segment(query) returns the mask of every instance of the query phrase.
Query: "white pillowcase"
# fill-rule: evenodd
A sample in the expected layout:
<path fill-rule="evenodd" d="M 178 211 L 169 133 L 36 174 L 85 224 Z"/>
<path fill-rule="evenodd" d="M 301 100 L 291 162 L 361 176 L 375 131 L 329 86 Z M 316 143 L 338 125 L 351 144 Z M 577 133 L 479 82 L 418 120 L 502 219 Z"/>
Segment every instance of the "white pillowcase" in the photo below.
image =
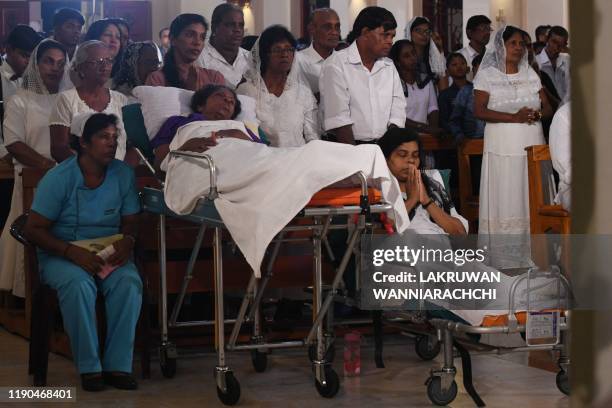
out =
<path fill-rule="evenodd" d="M 149 140 L 153 139 L 165 121 L 172 116 L 182 115 L 186 116 L 191 113 L 190 104 L 194 91 L 171 87 L 145 86 L 138 86 L 133 89 L 133 94 L 141 104 L 141 108 Z M 250 123 L 258 124 L 255 112 L 255 99 L 244 95 L 238 95 L 241 105 L 241 112 L 235 120 Z"/>

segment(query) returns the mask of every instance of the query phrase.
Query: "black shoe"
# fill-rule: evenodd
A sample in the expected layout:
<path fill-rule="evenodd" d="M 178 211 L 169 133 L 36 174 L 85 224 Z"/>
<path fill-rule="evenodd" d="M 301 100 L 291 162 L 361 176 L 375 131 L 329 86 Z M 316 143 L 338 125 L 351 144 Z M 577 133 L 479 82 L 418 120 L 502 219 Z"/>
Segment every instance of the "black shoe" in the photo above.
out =
<path fill-rule="evenodd" d="M 104 380 L 101 373 L 86 373 L 81 375 L 81 381 L 82 389 L 86 391 L 93 392 L 98 392 L 104 390 L 106 387 Z"/>
<path fill-rule="evenodd" d="M 103 377 L 104 383 L 118 389 L 127 390 L 135 390 L 138 388 L 138 384 L 132 375 L 128 373 L 118 372 L 104 372 Z"/>

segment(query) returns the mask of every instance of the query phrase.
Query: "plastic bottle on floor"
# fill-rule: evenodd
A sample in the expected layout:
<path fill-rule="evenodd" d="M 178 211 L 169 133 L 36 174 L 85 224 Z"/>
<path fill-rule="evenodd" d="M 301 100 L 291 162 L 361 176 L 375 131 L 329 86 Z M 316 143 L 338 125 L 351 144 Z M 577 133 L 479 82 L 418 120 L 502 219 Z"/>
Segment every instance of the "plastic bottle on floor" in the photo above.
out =
<path fill-rule="evenodd" d="M 351 332 L 344 335 L 344 373 L 345 377 L 360 376 L 361 360 L 361 335 L 357 332 Z"/>

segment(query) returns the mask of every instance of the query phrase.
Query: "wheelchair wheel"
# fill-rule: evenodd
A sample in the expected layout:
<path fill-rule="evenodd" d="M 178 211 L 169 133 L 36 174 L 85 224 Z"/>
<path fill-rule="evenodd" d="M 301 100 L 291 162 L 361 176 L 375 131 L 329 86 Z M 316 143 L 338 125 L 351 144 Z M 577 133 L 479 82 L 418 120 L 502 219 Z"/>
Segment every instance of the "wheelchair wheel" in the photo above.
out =
<path fill-rule="evenodd" d="M 260 352 L 257 350 L 252 350 L 251 353 L 251 357 L 252 363 L 254 368 L 257 373 L 262 373 L 266 371 L 268 359 L 267 361 L 267 353 Z"/>
<path fill-rule="evenodd" d="M 419 358 L 425 361 L 429 361 L 437 357 L 440 352 L 441 347 L 440 343 L 436 338 L 436 342 L 432 345 L 429 341 L 429 336 L 418 336 L 415 341 L 415 351 Z"/>
<path fill-rule="evenodd" d="M 325 386 L 320 383 L 315 378 L 315 385 L 318 392 L 322 397 L 327 398 L 332 398 L 338 393 L 340 386 L 340 382 L 339 377 L 335 371 L 331 367 L 327 366 L 325 368 L 325 374 L 326 384 Z"/>
<path fill-rule="evenodd" d="M 217 394 L 219 399 L 224 405 L 231 406 L 236 405 L 240 398 L 241 391 L 239 382 L 237 380 L 234 376 L 232 372 L 228 372 L 225 376 L 226 386 L 226 390 L 225 394 L 218 386 L 217 389 Z"/>
<path fill-rule="evenodd" d="M 453 380 L 450 387 L 444 391 L 441 388 L 441 378 L 436 376 L 434 377 L 430 377 L 427 384 L 427 393 L 428 397 L 432 403 L 438 406 L 445 406 L 451 403 L 456 397 L 458 392 L 457 383 Z"/>
<path fill-rule="evenodd" d="M 556 378 L 556 384 L 559 390 L 564 394 L 569 396 L 570 394 L 570 390 L 569 377 L 567 372 L 563 370 L 561 370 L 557 373 Z"/>

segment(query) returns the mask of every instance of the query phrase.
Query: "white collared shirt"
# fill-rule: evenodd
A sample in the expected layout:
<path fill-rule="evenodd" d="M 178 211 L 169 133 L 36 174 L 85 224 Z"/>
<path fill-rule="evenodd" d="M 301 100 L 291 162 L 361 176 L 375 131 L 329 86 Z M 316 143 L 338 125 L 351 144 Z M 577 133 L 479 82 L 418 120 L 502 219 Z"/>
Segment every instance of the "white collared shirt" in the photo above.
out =
<path fill-rule="evenodd" d="M 376 61 L 370 72 L 363 64 L 355 41 L 351 46 L 346 49 L 337 52 L 325 60 L 322 69 L 319 85 L 321 100 L 320 109 L 323 109 L 324 125 L 325 130 L 331 130 L 352 124 L 354 139 L 360 141 L 371 141 L 376 140 L 383 136 L 391 123 L 404 128 L 406 119 L 406 102 L 403 92 L 399 75 L 392 61 L 388 58 L 381 58 Z"/>
<path fill-rule="evenodd" d="M 313 43 L 309 47 L 301 51 L 296 54 L 296 59 L 300 73 L 305 81 L 310 87 L 315 96 L 319 91 L 319 80 L 323 64 L 325 60 L 314 48 Z M 333 53 L 329 56 L 333 55 Z"/>
<path fill-rule="evenodd" d="M 3 60 L 0 66 L 0 73 L 3 99 L 4 107 L 6 110 L 6 103 L 9 97 L 16 94 L 21 85 L 22 80 L 21 77 L 11 80 L 15 73 L 11 66 L 10 66 L 6 60 Z M 0 158 L 5 157 L 8 153 L 4 146 L 3 131 L 1 126 L 0 129 Z"/>
<path fill-rule="evenodd" d="M 208 40 L 207 40 L 201 54 L 196 61 L 197 65 L 203 68 L 215 70 L 221 73 L 225 79 L 227 85 L 234 89 L 235 89 L 242 79 L 243 76 L 249 67 L 250 52 L 242 48 L 238 48 L 238 53 L 232 65 L 212 46 Z"/>
<path fill-rule="evenodd" d="M 560 53 L 556 62 L 556 68 L 554 68 L 545 49 L 536 56 L 536 60 L 538 64 L 540 71 L 545 72 L 552 80 L 559 96 L 564 103 L 569 99 L 570 81 L 570 55 L 565 53 Z"/>

